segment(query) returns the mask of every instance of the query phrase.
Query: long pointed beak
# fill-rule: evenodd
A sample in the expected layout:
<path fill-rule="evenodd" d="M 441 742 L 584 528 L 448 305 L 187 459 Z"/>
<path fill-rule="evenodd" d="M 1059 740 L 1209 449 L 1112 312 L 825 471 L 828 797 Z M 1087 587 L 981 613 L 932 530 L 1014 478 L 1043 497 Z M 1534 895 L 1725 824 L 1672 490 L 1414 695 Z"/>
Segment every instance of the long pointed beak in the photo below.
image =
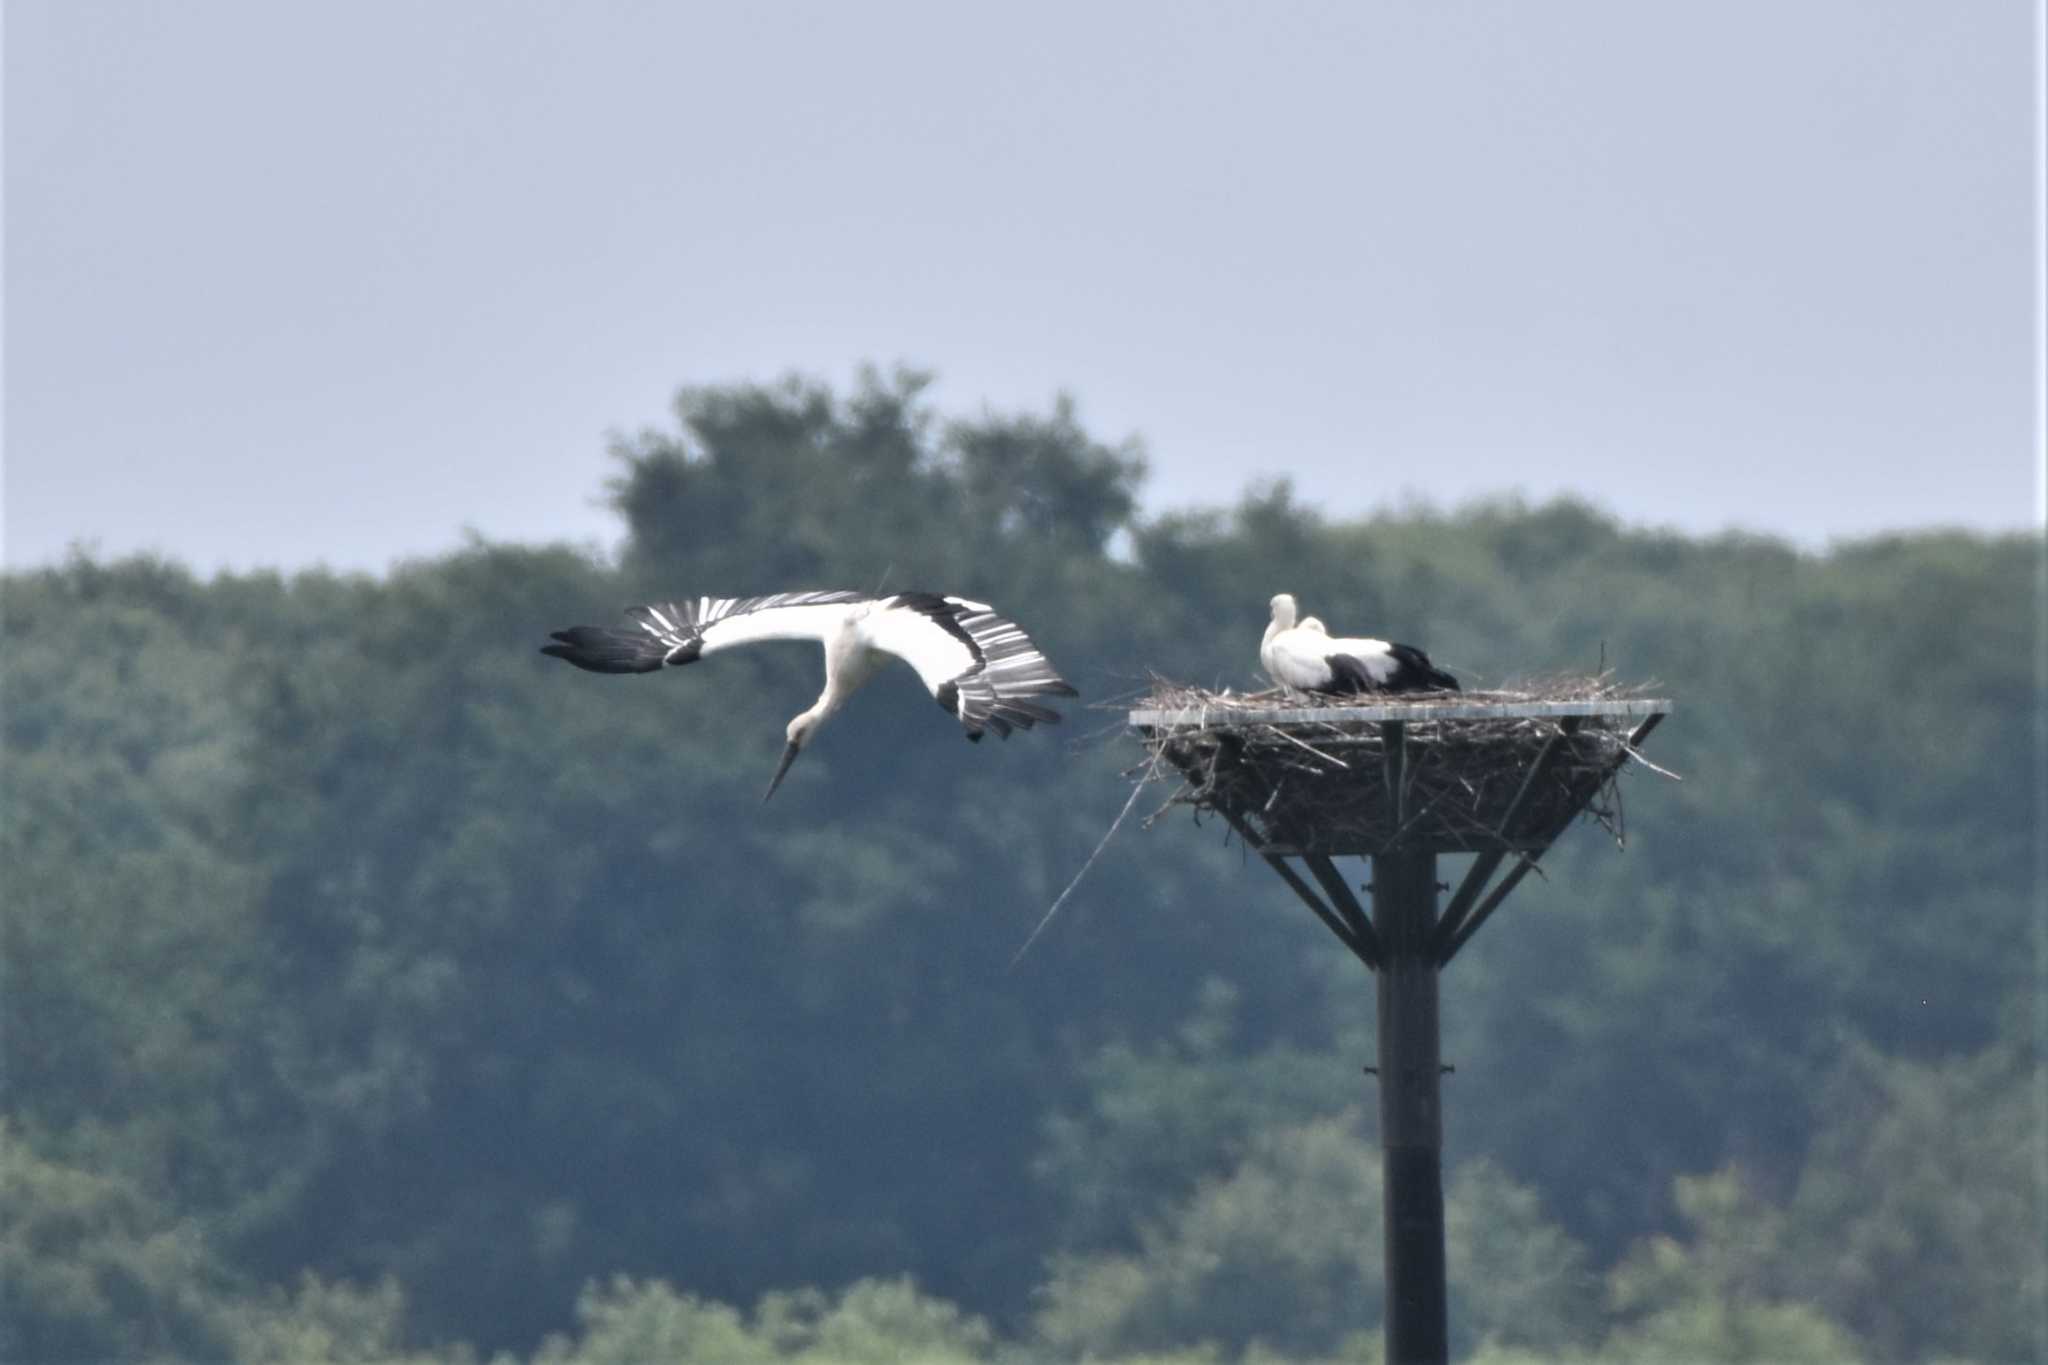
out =
<path fill-rule="evenodd" d="M 786 747 L 773 777 L 763 798 L 764 805 L 774 794 L 800 751 L 800 746 L 791 742 Z"/>

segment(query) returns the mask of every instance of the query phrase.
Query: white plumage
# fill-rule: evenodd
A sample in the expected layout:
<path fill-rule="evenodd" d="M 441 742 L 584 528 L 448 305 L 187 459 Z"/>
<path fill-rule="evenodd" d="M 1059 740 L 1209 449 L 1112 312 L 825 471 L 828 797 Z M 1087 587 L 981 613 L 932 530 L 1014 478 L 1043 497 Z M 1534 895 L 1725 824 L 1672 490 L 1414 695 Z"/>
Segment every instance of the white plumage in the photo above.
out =
<path fill-rule="evenodd" d="M 823 723 L 893 656 L 911 665 L 939 705 L 957 718 L 971 741 L 992 730 L 1005 739 L 1012 729 L 1059 721 L 1060 715 L 1032 698 L 1076 695 L 1021 628 L 985 604 L 940 594 L 907 592 L 878 597 L 852 591 L 818 591 L 745 598 L 701 598 L 629 608 L 635 630 L 580 626 L 556 632 L 543 652 L 595 673 L 639 673 L 686 665 L 719 650 L 763 640 L 816 640 L 824 648 L 825 688 L 815 704 L 788 723 L 786 749 L 766 794 L 771 797 L 795 758 Z"/>
<path fill-rule="evenodd" d="M 1271 599 L 1272 617 L 1262 640 L 1259 659 L 1269 675 L 1286 690 L 1348 694 L 1432 690 L 1459 690 L 1456 679 L 1433 665 L 1426 654 L 1415 647 L 1367 637 L 1331 637 L 1320 619 L 1311 616 L 1297 621 L 1297 603 L 1291 594 L 1281 593 Z"/>

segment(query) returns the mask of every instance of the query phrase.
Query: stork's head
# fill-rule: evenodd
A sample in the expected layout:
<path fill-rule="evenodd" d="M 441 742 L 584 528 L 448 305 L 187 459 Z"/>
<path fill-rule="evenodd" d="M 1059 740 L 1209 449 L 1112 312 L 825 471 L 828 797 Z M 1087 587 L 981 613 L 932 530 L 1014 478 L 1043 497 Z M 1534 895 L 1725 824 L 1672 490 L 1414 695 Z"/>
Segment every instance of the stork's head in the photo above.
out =
<path fill-rule="evenodd" d="M 1297 605 L 1294 596 L 1285 592 L 1274 596 L 1270 603 L 1273 624 L 1280 629 L 1287 629 L 1294 626 L 1297 615 Z"/>
<path fill-rule="evenodd" d="M 786 746 L 770 784 L 763 798 L 763 804 L 771 798 L 803 747 L 807 745 L 818 721 L 807 711 L 793 719 L 786 728 Z"/>

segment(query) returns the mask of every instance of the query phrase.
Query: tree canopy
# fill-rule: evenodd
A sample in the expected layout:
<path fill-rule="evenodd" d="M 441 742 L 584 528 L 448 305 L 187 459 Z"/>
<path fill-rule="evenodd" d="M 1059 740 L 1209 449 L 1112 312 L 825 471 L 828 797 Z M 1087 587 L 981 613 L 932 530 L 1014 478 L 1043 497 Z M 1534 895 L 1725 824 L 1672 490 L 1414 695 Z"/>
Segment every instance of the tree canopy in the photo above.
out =
<path fill-rule="evenodd" d="M 1371 982 L 1218 828 L 1130 822 L 1022 963 L 1007 962 L 1125 802 L 1118 701 L 1148 675 L 1251 687 L 1267 597 L 1286 589 L 1332 621 L 1411 641 L 1481 684 L 1607 665 L 1678 699 L 1655 749 L 1683 784 L 1627 778 L 1629 849 L 1575 831 L 1448 971 L 1445 990 L 1447 1177 L 1455 1345 L 1475 1361 L 2019 1358 L 2041 1351 L 2047 1312 L 2035 972 L 2034 539 L 1927 532 L 1801 552 L 1769 538 L 1636 530 L 1576 501 L 1321 518 L 1276 484 L 1225 507 L 1143 516 L 1140 447 L 1091 435 L 1069 400 L 1044 413 L 944 417 L 906 371 L 837 391 L 807 380 L 684 391 L 675 426 L 618 443 L 618 553 L 478 542 L 379 576 L 195 575 L 162 560 L 74 561 L 5 578 L 0 997 L 5 1076 L 0 1353 L 11 1359 L 706 1361 L 1314 1360 L 1377 1351 L 1378 1179 L 1370 1096 Z M 797 646 L 737 652 L 655 679 L 574 676 L 534 651 L 549 630 L 661 596 L 884 585 L 981 595 L 1021 620 L 1086 696 L 1065 729 L 969 747 L 947 731 L 905 671 L 868 688 L 766 809 L 758 792 L 817 668 Z"/>

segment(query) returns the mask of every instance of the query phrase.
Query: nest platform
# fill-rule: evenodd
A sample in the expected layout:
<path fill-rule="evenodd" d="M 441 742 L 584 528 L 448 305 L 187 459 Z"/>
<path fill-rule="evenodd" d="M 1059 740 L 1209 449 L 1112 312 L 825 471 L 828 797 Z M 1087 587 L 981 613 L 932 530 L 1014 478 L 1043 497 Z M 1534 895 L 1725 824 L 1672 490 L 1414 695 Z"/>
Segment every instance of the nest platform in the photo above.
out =
<path fill-rule="evenodd" d="M 1585 814 L 1620 839 L 1624 835 L 1617 776 L 1632 760 L 1661 773 L 1639 750 L 1672 704 L 1614 684 L 1604 676 L 1534 684 L 1525 689 L 1379 696 L 1340 706 L 1332 698 L 1214 692 L 1161 682 L 1128 714 L 1128 723 L 1148 747 L 1153 767 L 1178 773 L 1180 784 L 1168 802 L 1220 817 L 1367 966 L 1379 971 L 1393 954 L 1445 966 L 1575 819 Z M 1331 860 L 1340 856 L 1366 857 L 1409 888 L 1411 927 L 1390 944 Z M 1476 854 L 1440 917 L 1432 910 L 1435 856 L 1444 853 Z"/>
<path fill-rule="evenodd" d="M 1171 801 L 1222 816 L 1253 850 L 1268 855 L 1374 856 L 1404 850 L 1461 853 L 1541 851 L 1583 811 L 1619 837 L 1622 831 L 1616 777 L 1670 708 L 1670 703 L 1588 677 L 1509 691 L 1409 694 L 1361 698 L 1355 706 L 1325 697 L 1290 698 L 1277 691 L 1242 695 L 1160 683 L 1130 711 L 1128 721 L 1160 764 L 1179 774 L 1182 784 Z"/>

